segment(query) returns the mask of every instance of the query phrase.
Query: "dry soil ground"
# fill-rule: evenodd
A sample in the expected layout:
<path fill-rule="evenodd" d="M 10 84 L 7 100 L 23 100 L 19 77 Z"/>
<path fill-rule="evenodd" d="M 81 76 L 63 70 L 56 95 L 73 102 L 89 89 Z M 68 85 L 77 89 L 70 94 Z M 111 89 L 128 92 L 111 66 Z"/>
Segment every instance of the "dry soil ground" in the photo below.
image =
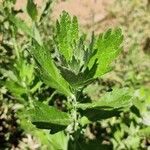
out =
<path fill-rule="evenodd" d="M 62 10 L 66 10 L 68 12 L 73 15 L 75 15 L 78 17 L 80 25 L 89 30 L 101 31 L 101 29 L 104 29 L 115 25 L 116 23 L 114 19 L 112 19 L 109 13 L 108 8 L 111 7 L 112 4 L 114 0 L 67 0 L 65 1 L 61 0 L 57 0 L 57 2 L 55 2 L 54 1 L 52 9 L 53 8 L 52 18 L 55 20 L 59 16 L 62 11 Z M 25 9 L 26 0 L 17 0 L 16 7 L 16 9 L 24 8 Z M 37 4 L 37 6 L 41 7 L 44 0 L 35 0 L 35 1 Z M 25 18 L 26 16 L 22 14 L 22 18 Z"/>

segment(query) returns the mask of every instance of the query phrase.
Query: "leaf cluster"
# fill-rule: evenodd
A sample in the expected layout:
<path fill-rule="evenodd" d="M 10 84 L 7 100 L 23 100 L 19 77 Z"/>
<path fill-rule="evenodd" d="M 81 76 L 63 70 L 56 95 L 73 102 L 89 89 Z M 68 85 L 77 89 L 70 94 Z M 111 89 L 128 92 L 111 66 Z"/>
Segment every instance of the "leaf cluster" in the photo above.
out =
<path fill-rule="evenodd" d="M 131 94 L 128 89 L 117 89 L 107 94 L 99 100 L 95 102 L 91 103 L 79 103 L 80 100 L 77 98 L 77 94 L 81 95 L 83 88 L 99 77 L 103 75 L 109 71 L 111 67 L 110 65 L 118 55 L 122 48 L 121 44 L 123 39 L 122 33 L 120 29 L 110 29 L 104 33 L 102 33 L 97 37 L 93 34 L 90 41 L 87 40 L 85 35 L 80 35 L 77 18 L 75 17 L 71 18 L 71 17 L 67 12 L 63 11 L 62 15 L 56 24 L 56 32 L 54 36 L 55 53 L 52 53 L 45 44 L 40 45 L 37 40 L 33 40 L 33 44 L 32 48 L 31 53 L 35 59 L 37 65 L 37 69 L 40 76 L 43 81 L 50 86 L 66 96 L 68 101 L 72 106 L 67 109 L 72 112 L 70 117 L 78 112 L 81 116 L 80 118 L 73 117 L 73 121 L 76 118 L 77 123 L 84 115 L 90 120 L 96 121 L 102 119 L 108 118 L 118 114 L 122 110 L 125 108 L 129 108 L 132 104 L 132 98 Z M 51 115 L 57 114 L 51 107 L 41 103 L 36 103 L 34 108 L 31 112 L 31 114 L 35 114 L 31 118 L 32 122 L 36 124 L 39 127 L 47 128 L 47 127 L 51 128 L 55 130 L 53 126 L 52 128 L 50 124 L 61 125 L 62 116 L 60 111 L 57 116 L 51 119 Z M 64 114 L 63 120 L 69 119 L 67 113 L 63 112 Z M 67 121 L 63 125 L 67 127 L 72 123 Z M 60 127 L 59 130 L 63 130 Z"/>

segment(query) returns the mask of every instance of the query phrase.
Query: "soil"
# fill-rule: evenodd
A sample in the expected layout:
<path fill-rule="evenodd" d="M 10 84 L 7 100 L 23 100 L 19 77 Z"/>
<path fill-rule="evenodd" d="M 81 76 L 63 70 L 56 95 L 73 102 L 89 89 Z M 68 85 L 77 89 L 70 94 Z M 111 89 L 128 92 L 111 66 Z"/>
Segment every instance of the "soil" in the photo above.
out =
<path fill-rule="evenodd" d="M 107 8 L 111 7 L 114 1 L 114 0 L 73 0 L 57 0 L 57 2 L 54 2 L 52 8 L 53 8 L 52 19 L 55 21 L 59 16 L 63 10 L 67 11 L 68 12 L 72 15 L 73 15 L 77 16 L 79 20 L 79 24 L 84 28 L 81 29 L 85 29 L 91 32 L 92 31 L 99 32 L 106 29 L 117 25 L 117 24 L 116 20 L 112 17 L 110 12 L 108 11 L 109 9 Z M 18 10 L 19 9 L 25 9 L 26 4 L 26 0 L 17 0 L 16 6 L 14 7 Z M 36 3 L 39 8 L 42 6 L 43 0 L 35 0 Z M 24 14 L 20 14 L 21 18 L 25 19 L 29 18 Z"/>

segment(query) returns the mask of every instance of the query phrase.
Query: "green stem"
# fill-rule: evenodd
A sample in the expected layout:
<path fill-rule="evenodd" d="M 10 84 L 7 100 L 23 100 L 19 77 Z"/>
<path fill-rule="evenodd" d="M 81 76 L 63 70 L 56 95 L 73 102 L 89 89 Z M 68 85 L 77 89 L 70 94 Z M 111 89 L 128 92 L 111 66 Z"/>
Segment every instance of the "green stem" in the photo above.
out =
<path fill-rule="evenodd" d="M 77 97 L 77 92 L 75 92 L 75 94 L 71 97 L 67 97 L 68 108 L 70 113 L 70 117 L 71 115 L 73 122 L 72 120 L 72 125 L 71 130 L 68 131 L 70 132 L 68 132 L 71 138 L 72 142 L 72 149 L 75 150 L 77 149 L 77 143 L 76 145 L 77 141 L 77 137 L 78 138 L 77 134 L 78 126 L 78 119 L 77 104 L 78 106 Z"/>
<path fill-rule="evenodd" d="M 73 128 L 71 129 L 73 129 L 71 132 L 72 134 L 72 131 L 74 132 L 77 131 L 77 102 L 75 94 L 73 97 L 69 97 L 67 98 L 68 108 L 70 112 L 70 114 L 73 120 Z"/>
<path fill-rule="evenodd" d="M 74 132 L 78 131 L 77 130 L 77 104 L 76 97 L 74 97 L 73 100 L 73 111 L 74 125 Z"/>
<path fill-rule="evenodd" d="M 17 58 L 18 60 L 20 58 L 18 45 L 16 41 L 16 38 L 13 27 L 12 30 L 12 38 L 13 36 L 12 40 L 13 38 L 13 43 L 15 51 Z"/>
<path fill-rule="evenodd" d="M 73 150 L 76 150 L 76 141 L 75 139 L 74 144 Z"/>
<path fill-rule="evenodd" d="M 58 92 L 56 91 L 55 90 L 47 100 L 46 102 L 48 105 L 53 98 Z"/>
<path fill-rule="evenodd" d="M 74 105 L 73 114 L 74 120 L 73 129 L 76 136 L 77 127 L 77 109 L 76 104 L 76 100 L 75 98 L 73 103 Z M 74 138 L 73 150 L 76 150 L 76 137 L 75 135 Z"/>

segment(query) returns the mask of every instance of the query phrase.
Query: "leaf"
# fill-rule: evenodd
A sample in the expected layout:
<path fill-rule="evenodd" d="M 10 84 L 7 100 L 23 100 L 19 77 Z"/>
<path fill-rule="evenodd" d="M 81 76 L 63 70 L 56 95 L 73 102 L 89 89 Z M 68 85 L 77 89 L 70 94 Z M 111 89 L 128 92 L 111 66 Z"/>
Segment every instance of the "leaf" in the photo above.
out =
<path fill-rule="evenodd" d="M 142 123 L 145 125 L 150 126 L 150 116 L 149 118 L 150 114 L 150 110 L 149 112 L 150 108 L 150 90 L 149 88 L 141 87 L 140 89 L 136 90 L 134 94 L 136 98 L 134 101 L 135 110 L 136 108 L 137 110 L 138 111 L 140 116 L 142 119 Z M 137 116 L 137 113 L 136 114 Z"/>
<path fill-rule="evenodd" d="M 16 62 L 14 72 L 16 72 L 18 78 L 18 82 L 22 82 L 21 83 L 25 82 L 25 84 L 29 86 L 33 82 L 34 78 L 34 64 L 32 64 L 26 63 L 28 62 L 24 59 L 20 57 L 19 61 Z"/>
<path fill-rule="evenodd" d="M 59 51 L 61 55 L 63 55 L 67 62 L 70 61 L 71 61 L 73 54 L 73 46 L 76 41 L 77 41 L 78 37 L 78 22 L 76 16 L 75 18 L 74 16 L 72 20 L 71 18 L 67 12 L 63 11 L 62 15 L 60 19 L 60 23 L 59 21 L 57 21 L 56 28 L 57 32 L 56 30 L 56 44 Z"/>
<path fill-rule="evenodd" d="M 95 73 L 97 68 L 97 64 L 95 63 L 89 71 L 88 67 L 84 72 L 79 72 L 81 73 L 76 74 L 70 70 L 64 67 L 59 66 L 59 69 L 62 75 L 67 82 L 74 88 L 81 88 L 85 86 L 86 85 L 87 85 L 93 81 L 93 77 Z"/>
<path fill-rule="evenodd" d="M 2 73 L 4 77 L 8 77 L 10 79 L 15 82 L 17 82 L 18 79 L 17 78 L 13 71 L 3 69 L 2 67 L 0 70 L 0 73 Z"/>
<path fill-rule="evenodd" d="M 91 121 L 95 122 L 99 120 L 107 119 L 115 116 L 119 116 L 121 111 L 119 109 L 115 109 L 109 110 L 103 108 L 99 109 L 94 108 L 92 109 L 80 110 L 81 115 L 86 117 Z"/>
<path fill-rule="evenodd" d="M 36 21 L 38 13 L 37 8 L 33 0 L 28 0 L 27 3 L 27 11 L 29 15 L 33 21 Z"/>
<path fill-rule="evenodd" d="M 52 145 L 51 147 L 52 144 L 50 142 L 50 136 L 49 131 L 38 129 L 27 119 L 29 117 L 25 116 L 28 114 L 24 113 L 26 110 L 25 111 L 26 107 L 25 109 L 24 107 L 22 111 L 18 111 L 17 114 L 17 118 L 18 116 L 20 123 L 19 121 L 20 127 L 20 128 L 24 130 L 25 133 L 29 133 L 33 135 L 33 136 L 37 138 L 38 141 L 42 144 L 42 148 L 45 149 L 51 149 Z"/>
<path fill-rule="evenodd" d="M 129 89 L 123 88 L 125 89 L 116 89 L 111 92 L 106 93 L 101 99 L 97 101 L 92 103 L 78 104 L 78 108 L 80 108 L 84 110 L 86 109 L 90 109 L 97 108 L 97 109 L 102 108 L 107 110 L 116 109 L 124 108 L 129 107 L 132 105 L 132 100 L 131 91 L 127 90 Z"/>
<path fill-rule="evenodd" d="M 43 42 L 41 38 L 41 36 L 35 24 L 33 27 L 33 37 L 31 37 L 37 41 L 40 46 L 41 44 L 42 46 Z"/>
<path fill-rule="evenodd" d="M 24 21 L 19 18 L 12 15 L 11 16 L 10 14 L 9 19 L 15 26 L 26 34 L 30 37 L 34 39 L 38 42 L 38 44 L 42 45 L 42 40 L 40 36 L 40 34 L 35 25 L 33 28 L 33 29 L 27 25 Z"/>
<path fill-rule="evenodd" d="M 42 150 L 48 150 L 46 149 L 55 150 L 67 150 L 68 145 L 69 135 L 64 135 L 66 134 L 62 131 L 55 134 L 51 134 L 50 135 L 49 130 L 47 130 L 37 129 L 27 118 L 26 114 L 24 113 L 25 109 L 24 111 L 17 112 L 17 117 L 19 117 L 20 123 L 21 130 L 22 128 L 26 133 L 30 133 L 31 134 L 35 137 L 36 137 L 38 141 L 42 144 L 41 147 L 42 145 Z"/>
<path fill-rule="evenodd" d="M 71 141 L 70 139 L 69 144 L 69 148 L 67 149 L 72 150 L 74 150 L 74 145 L 76 144 L 76 148 L 75 150 L 93 150 L 91 149 L 98 150 L 108 150 L 112 149 L 112 146 L 108 144 L 104 143 L 102 139 L 94 139 L 86 141 L 86 139 L 79 138 L 75 141 L 77 143 L 74 143 L 74 141 Z"/>
<path fill-rule="evenodd" d="M 138 135 L 141 136 L 146 137 L 150 137 L 150 126 L 146 126 L 148 127 L 143 128 L 138 131 Z"/>
<path fill-rule="evenodd" d="M 115 89 L 115 90 L 106 94 L 99 100 L 95 102 L 91 103 L 78 104 L 78 106 L 77 107 L 81 109 L 80 111 L 82 115 L 88 117 L 89 120 L 96 121 L 101 119 L 105 119 L 110 117 L 119 115 L 119 112 L 124 109 L 130 108 L 132 104 L 132 97 L 130 91 L 126 89 Z"/>
<path fill-rule="evenodd" d="M 84 127 L 86 125 L 91 123 L 91 121 L 89 121 L 87 117 L 83 116 L 84 117 L 80 118 L 79 122 L 82 127 Z"/>
<path fill-rule="evenodd" d="M 36 125 L 38 128 L 45 129 L 51 129 L 51 133 L 54 133 L 64 129 L 68 126 L 71 122 L 72 121 L 70 117 L 67 113 L 63 112 L 62 112 L 51 106 L 49 106 L 43 103 L 37 101 L 35 102 L 34 103 L 34 108 L 28 111 L 29 116 L 32 123 Z"/>
<path fill-rule="evenodd" d="M 10 21 L 18 28 L 28 35 L 28 36 L 33 37 L 33 33 L 31 28 L 28 26 L 27 25 L 24 21 L 19 18 L 12 15 L 10 15 L 9 18 Z"/>
<path fill-rule="evenodd" d="M 72 96 L 72 92 L 71 92 L 69 84 L 64 79 L 61 75 L 59 71 L 55 65 L 51 57 L 51 53 L 50 52 L 46 47 L 42 46 L 41 46 L 37 43 L 35 43 L 34 46 L 36 46 L 32 49 L 32 53 L 38 64 L 39 68 L 39 72 L 44 82 L 53 88 L 54 88 L 63 94 L 67 96 Z"/>
<path fill-rule="evenodd" d="M 5 83 L 5 85 L 14 96 L 21 98 L 21 96 L 27 93 L 28 92 L 26 88 L 18 84 L 19 83 L 12 81 L 14 80 L 7 80 Z"/>
<path fill-rule="evenodd" d="M 95 49 L 97 49 L 97 53 L 90 61 L 88 65 L 89 68 L 91 68 L 95 60 L 98 59 L 98 66 L 97 71 L 95 75 L 95 79 L 96 78 L 108 72 L 110 65 L 114 59 L 118 56 L 119 52 L 122 50 L 121 45 L 123 40 L 123 36 L 121 31 L 122 30 L 117 28 L 118 29 L 111 30 L 110 28 L 106 33 L 100 34 L 97 40 L 95 45 Z"/>
<path fill-rule="evenodd" d="M 41 12 L 40 17 L 39 21 L 42 22 L 44 19 L 45 18 L 50 14 L 52 10 L 51 9 L 51 5 L 53 1 L 51 0 L 49 0 L 44 3 L 43 4 L 42 9 L 41 7 L 42 11 L 41 10 L 42 14 Z"/>
<path fill-rule="evenodd" d="M 70 31 L 71 29 L 70 33 L 71 31 L 71 43 L 75 42 L 78 38 L 79 31 L 78 26 L 78 21 L 76 16 L 73 16 L 72 23 L 70 29 L 71 27 Z"/>
<path fill-rule="evenodd" d="M 50 135 L 51 150 L 68 150 L 68 147 L 69 135 L 65 135 L 63 131 L 59 132 L 53 135 Z"/>

